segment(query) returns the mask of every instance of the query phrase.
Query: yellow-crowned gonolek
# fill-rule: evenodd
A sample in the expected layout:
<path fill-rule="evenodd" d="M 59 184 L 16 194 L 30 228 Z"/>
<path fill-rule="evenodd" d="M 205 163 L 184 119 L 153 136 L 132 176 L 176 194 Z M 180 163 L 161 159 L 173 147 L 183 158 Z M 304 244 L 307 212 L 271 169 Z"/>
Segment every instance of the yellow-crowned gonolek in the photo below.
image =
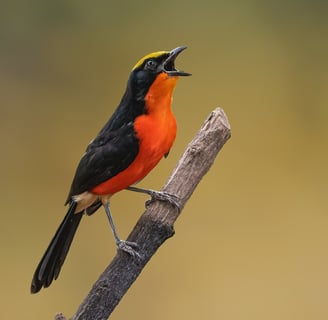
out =
<path fill-rule="evenodd" d="M 33 276 L 31 287 L 31 293 L 37 293 L 43 287 L 48 287 L 58 276 L 67 254 L 74 236 L 83 214 L 91 215 L 103 204 L 110 223 L 118 249 L 125 251 L 133 256 L 137 254 L 137 245 L 120 239 L 117 234 L 109 208 L 109 200 L 112 195 L 124 189 L 148 193 L 154 198 L 168 200 L 175 203 L 174 197 L 157 191 L 141 189 L 132 186 L 147 175 L 169 151 L 176 137 L 176 121 L 171 109 L 172 95 L 179 76 L 187 76 L 191 74 L 175 69 L 175 58 L 187 47 L 178 47 L 170 51 L 162 51 L 149 54 L 142 58 L 133 68 L 128 81 L 126 90 L 116 110 L 97 136 L 88 146 L 77 168 L 66 203 L 68 211 L 43 256 Z"/>

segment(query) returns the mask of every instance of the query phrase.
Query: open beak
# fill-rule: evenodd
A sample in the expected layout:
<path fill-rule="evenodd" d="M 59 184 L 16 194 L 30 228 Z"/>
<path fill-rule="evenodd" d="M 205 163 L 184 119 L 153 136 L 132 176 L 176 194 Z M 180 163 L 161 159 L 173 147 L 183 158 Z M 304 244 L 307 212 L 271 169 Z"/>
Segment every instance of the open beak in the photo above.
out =
<path fill-rule="evenodd" d="M 192 74 L 182 71 L 181 71 L 175 68 L 175 60 L 180 53 L 188 47 L 184 46 L 180 46 L 170 51 L 169 57 L 163 62 L 162 66 L 162 70 L 170 76 L 189 76 Z"/>

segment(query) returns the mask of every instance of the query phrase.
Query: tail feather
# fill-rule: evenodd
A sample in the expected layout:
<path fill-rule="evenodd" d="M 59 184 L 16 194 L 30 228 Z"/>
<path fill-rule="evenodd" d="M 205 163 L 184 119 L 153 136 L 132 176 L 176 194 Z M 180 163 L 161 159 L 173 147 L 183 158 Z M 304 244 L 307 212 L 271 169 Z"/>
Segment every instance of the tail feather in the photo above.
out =
<path fill-rule="evenodd" d="M 41 290 L 42 287 L 46 288 L 51 284 L 53 280 L 56 280 L 66 257 L 83 214 L 83 212 L 79 213 L 75 213 L 77 202 L 72 201 L 65 217 L 56 232 L 40 262 L 36 269 L 32 280 L 31 289 L 31 293 L 36 293 Z"/>

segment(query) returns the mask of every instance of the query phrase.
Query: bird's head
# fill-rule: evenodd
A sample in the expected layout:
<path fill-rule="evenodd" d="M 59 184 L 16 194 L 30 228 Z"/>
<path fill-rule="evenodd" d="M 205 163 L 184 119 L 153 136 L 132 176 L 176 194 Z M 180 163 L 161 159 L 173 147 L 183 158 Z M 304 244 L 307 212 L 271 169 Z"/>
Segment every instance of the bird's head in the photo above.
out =
<path fill-rule="evenodd" d="M 178 70 L 175 66 L 175 60 L 180 53 L 188 47 L 181 46 L 169 51 L 160 51 L 148 54 L 138 61 L 134 67 L 133 67 L 129 81 L 130 86 L 132 87 L 134 92 L 138 97 L 143 99 L 156 79 L 157 84 L 165 90 L 165 88 L 173 89 L 179 76 L 189 76 L 192 74 Z"/>

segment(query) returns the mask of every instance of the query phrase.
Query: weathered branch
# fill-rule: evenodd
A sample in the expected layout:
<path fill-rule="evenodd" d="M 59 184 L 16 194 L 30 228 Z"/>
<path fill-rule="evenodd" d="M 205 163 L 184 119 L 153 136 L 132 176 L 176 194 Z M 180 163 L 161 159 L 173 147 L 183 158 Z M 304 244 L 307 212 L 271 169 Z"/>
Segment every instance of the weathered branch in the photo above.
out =
<path fill-rule="evenodd" d="M 136 259 L 123 252 L 119 251 L 112 261 L 99 278 L 94 285 L 88 295 L 82 303 L 73 317 L 72 320 L 99 320 L 107 319 L 132 284 L 136 279 L 146 264 L 165 240 L 172 236 L 174 232 L 173 226 L 180 213 L 175 207 L 166 202 L 156 201 L 150 204 L 145 212 L 140 218 L 127 240 L 129 241 L 136 242 L 139 246 L 140 259 Z M 230 137 L 230 126 L 223 110 L 219 108 L 212 112 L 192 141 L 188 146 L 162 191 L 168 192 L 177 196 L 181 199 L 181 207 L 183 207 L 192 194 L 199 182 L 209 169 L 213 163 L 218 153 L 225 143 Z M 64 319 L 61 314 L 59 319 Z"/>

